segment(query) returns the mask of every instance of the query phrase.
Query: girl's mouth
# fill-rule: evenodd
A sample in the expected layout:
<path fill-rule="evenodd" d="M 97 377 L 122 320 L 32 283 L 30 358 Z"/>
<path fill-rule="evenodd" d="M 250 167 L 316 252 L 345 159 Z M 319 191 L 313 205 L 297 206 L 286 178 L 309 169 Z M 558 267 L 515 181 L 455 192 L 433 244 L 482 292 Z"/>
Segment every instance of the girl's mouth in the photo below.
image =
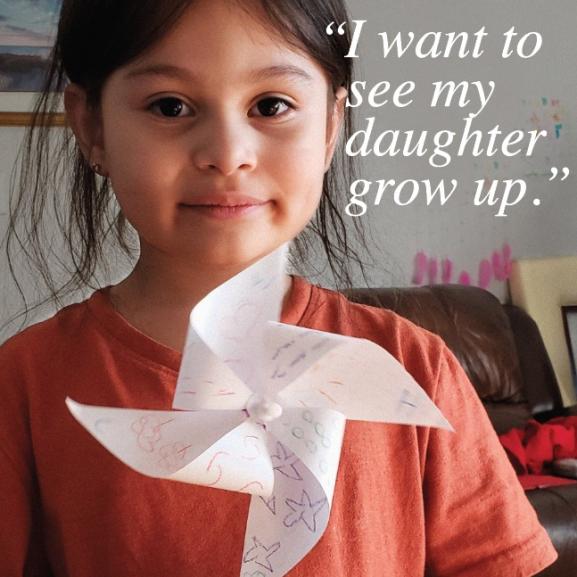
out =
<path fill-rule="evenodd" d="M 194 213 L 211 218 L 223 220 L 237 218 L 254 214 L 260 212 L 271 202 L 269 201 L 244 204 L 182 204 L 181 207 L 194 212 Z"/>

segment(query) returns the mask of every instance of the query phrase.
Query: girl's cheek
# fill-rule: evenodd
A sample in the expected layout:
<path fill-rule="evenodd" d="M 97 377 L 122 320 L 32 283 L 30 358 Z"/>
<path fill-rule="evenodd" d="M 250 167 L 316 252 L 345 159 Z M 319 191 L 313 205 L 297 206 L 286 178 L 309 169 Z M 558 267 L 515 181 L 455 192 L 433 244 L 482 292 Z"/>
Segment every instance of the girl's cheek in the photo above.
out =
<path fill-rule="evenodd" d="M 113 178 L 115 173 L 119 174 L 125 178 L 129 177 L 137 181 L 145 181 L 150 183 L 170 181 L 182 160 L 186 156 L 186 152 L 174 145 L 174 141 L 162 141 L 158 139 L 148 139 L 136 134 L 123 134 L 120 130 L 117 137 L 109 140 L 107 148 L 107 158 L 109 158 L 111 175 Z"/>

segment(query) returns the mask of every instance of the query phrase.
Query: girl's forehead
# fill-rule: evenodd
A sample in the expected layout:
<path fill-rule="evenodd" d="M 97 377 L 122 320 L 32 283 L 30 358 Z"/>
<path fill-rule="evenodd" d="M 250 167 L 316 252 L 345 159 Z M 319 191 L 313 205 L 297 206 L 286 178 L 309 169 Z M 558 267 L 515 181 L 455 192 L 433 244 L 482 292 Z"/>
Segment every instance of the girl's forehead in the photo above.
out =
<path fill-rule="evenodd" d="M 284 76 L 292 80 L 309 83 L 325 75 L 324 70 L 303 50 L 298 48 L 270 25 L 258 12 L 248 13 L 244 4 L 230 0 L 202 0 L 192 3 L 173 27 L 155 44 L 139 58 L 129 64 L 126 71 L 129 77 L 143 76 L 147 73 L 164 72 L 175 75 L 182 69 L 189 72 L 199 82 L 204 79 L 229 76 L 231 80 L 244 77 L 246 81 L 258 81 L 275 76 Z M 259 2 L 251 2 L 256 6 Z"/>

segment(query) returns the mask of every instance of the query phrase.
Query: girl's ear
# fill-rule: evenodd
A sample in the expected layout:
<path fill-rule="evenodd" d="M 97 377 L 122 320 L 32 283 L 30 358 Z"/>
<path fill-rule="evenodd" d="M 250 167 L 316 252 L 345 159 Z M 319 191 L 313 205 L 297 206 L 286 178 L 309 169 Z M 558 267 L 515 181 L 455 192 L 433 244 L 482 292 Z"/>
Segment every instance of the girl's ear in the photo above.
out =
<path fill-rule="evenodd" d="M 347 93 L 347 90 L 342 86 L 336 91 L 334 103 L 327 116 L 327 136 L 325 162 L 325 173 L 329 169 L 334 153 L 340 132 L 343 123 Z"/>
<path fill-rule="evenodd" d="M 64 91 L 64 103 L 67 121 L 73 132 L 84 157 L 91 167 L 98 164 L 100 172 L 105 172 L 105 159 L 100 116 L 97 110 L 96 110 L 88 104 L 86 92 L 81 86 L 73 83 L 67 85 Z"/>

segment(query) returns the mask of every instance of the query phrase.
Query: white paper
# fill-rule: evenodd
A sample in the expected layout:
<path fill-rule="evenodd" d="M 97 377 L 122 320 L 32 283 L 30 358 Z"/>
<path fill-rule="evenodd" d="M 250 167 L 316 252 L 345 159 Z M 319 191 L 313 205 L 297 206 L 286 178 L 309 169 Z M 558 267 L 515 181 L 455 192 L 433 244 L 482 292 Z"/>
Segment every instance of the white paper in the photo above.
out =
<path fill-rule="evenodd" d="M 151 411 L 87 406 L 67 399 L 68 407 L 76 419 L 115 456 L 138 472 L 152 476 L 252 494 L 246 530 L 241 575 L 284 575 L 310 551 L 325 531 L 329 519 L 346 419 L 430 426 L 452 430 L 448 422 L 406 370 L 388 352 L 370 341 L 279 323 L 284 286 L 285 245 L 214 290 L 193 309 L 172 407 L 173 411 Z"/>

